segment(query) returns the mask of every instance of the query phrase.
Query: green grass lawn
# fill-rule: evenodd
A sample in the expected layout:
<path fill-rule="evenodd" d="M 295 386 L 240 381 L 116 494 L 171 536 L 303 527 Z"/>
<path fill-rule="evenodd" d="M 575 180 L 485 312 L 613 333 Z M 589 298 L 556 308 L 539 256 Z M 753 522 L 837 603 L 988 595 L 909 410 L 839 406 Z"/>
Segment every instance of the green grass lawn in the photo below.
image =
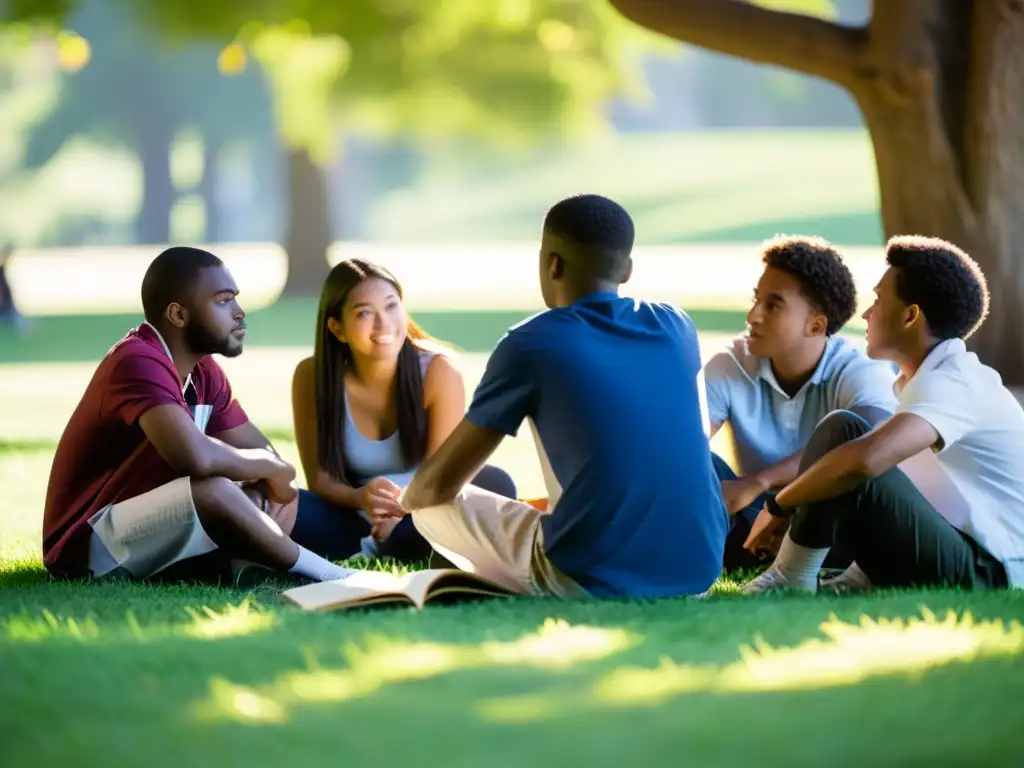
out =
<path fill-rule="evenodd" d="M 467 146 L 464 140 L 430 148 L 414 180 L 379 195 L 359 215 L 363 238 L 396 242 L 479 242 L 532 239 L 547 207 L 563 196 L 583 192 L 605 193 L 626 205 L 636 220 L 639 244 L 757 241 L 779 232 L 810 231 L 838 242 L 875 246 L 882 242 L 876 177 L 870 140 L 864 130 L 741 130 L 733 131 L 623 134 L 520 151 Z M 109 148 L 79 137 L 38 174 L 12 174 L 0 191 L 0 230 L 25 245 L 43 241 L 69 219 L 95 219 L 106 222 L 118 243 L 130 235 L 131 221 L 140 201 L 142 189 L 137 159 L 125 150 Z M 202 238 L 202 216 L 186 204 L 174 213 L 172 239 L 191 242 Z M 0 156 L 17 152 L 22 132 L 0 139 Z M 0 99 L 0 119 L 10 117 Z M 344 193 L 357 196 L 368 194 L 365 188 Z M 344 164 L 339 181 L 348 184 Z M 24 104 L 29 113 L 38 105 Z"/>
<path fill-rule="evenodd" d="M 877 245 L 883 241 L 878 209 L 877 185 L 870 139 L 864 130 L 738 131 L 626 134 L 523 153 L 471 153 L 461 143 L 446 151 L 434 151 L 416 182 L 386 195 L 369 211 L 370 238 L 390 240 L 437 241 L 531 239 L 548 206 L 561 197 L 582 192 L 596 192 L 613 197 L 627 207 L 636 221 L 638 243 L 651 244 L 757 241 L 780 232 L 810 232 L 850 245 Z"/>
<path fill-rule="evenodd" d="M 709 600 L 573 603 L 526 599 L 411 610 L 402 607 L 310 616 L 286 606 L 273 591 L 127 585 L 69 585 L 48 581 L 39 560 L 40 515 L 54 443 L 92 369 L 91 362 L 0 365 L 0 483 L 8 495 L 0 521 L 0 760 L 6 766 L 137 766 L 327 764 L 442 765 L 622 765 L 642 754 L 660 765 L 856 765 L 1010 765 L 1018 761 L 1024 669 L 1024 593 L 963 594 L 953 591 L 890 592 L 861 597 L 740 597 L 725 579 Z M 302 347 L 263 347 L 225 364 L 250 414 L 292 460 L 287 382 Z M 542 491 L 538 467 L 525 434 L 501 446 L 496 460 L 512 471 L 525 494 Z M 481 373 L 483 356 L 470 354 L 462 361 L 470 389 Z M 709 333 L 708 350 L 724 339 Z"/>

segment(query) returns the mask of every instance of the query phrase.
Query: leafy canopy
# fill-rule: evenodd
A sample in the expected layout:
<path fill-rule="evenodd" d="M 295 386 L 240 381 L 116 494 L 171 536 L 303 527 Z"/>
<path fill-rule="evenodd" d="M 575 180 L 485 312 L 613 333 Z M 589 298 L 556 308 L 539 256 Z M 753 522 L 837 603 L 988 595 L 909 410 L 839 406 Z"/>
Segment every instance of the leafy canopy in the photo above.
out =
<path fill-rule="evenodd" d="M 349 0 L 331 4 L 316 0 L 240 0 L 231 3 L 206 0 L 6 0 L 0 0 L 0 21 L 26 21 L 66 28 L 81 7 L 102 2 L 118 26 L 130 19 L 158 34 L 163 47 L 204 41 L 216 43 L 221 53 L 209 76 L 235 77 L 256 62 L 266 73 L 273 92 L 277 127 L 286 143 L 307 148 L 319 159 L 326 160 L 338 129 L 365 131 L 377 135 L 475 135 L 500 144 L 521 145 L 548 135 L 586 133 L 604 128 L 600 106 L 613 95 L 642 96 L 637 54 L 643 50 L 670 51 L 676 47 L 624 21 L 607 3 L 593 0 L 489 0 L 485 2 L 451 2 L 447 0 Z"/>

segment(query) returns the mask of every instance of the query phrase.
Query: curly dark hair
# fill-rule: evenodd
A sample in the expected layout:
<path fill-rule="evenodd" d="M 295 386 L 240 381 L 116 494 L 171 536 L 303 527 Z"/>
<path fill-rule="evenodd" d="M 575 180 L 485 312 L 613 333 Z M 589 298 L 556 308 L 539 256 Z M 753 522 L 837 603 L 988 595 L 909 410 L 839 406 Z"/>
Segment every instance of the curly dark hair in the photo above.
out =
<path fill-rule="evenodd" d="M 988 314 L 990 301 L 986 278 L 977 263 L 962 250 L 948 241 L 937 238 L 918 236 L 895 236 L 888 241 L 886 247 L 886 262 L 896 270 L 896 295 L 906 305 L 918 305 L 933 336 L 941 340 L 956 338 L 967 339 L 978 329 Z"/>
<path fill-rule="evenodd" d="M 830 336 L 839 331 L 853 316 L 857 305 L 856 287 L 851 272 L 833 246 L 822 238 L 810 236 L 779 236 L 763 244 L 763 263 L 769 267 L 787 272 L 797 279 L 805 296 L 815 308 L 827 317 L 828 324 L 826 334 Z"/>

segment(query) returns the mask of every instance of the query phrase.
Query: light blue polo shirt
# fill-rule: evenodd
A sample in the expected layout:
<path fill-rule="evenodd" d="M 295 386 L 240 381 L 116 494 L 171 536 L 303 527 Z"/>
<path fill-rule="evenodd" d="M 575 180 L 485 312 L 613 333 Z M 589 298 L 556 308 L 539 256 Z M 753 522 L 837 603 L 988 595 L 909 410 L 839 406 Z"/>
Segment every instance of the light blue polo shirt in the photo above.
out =
<path fill-rule="evenodd" d="M 788 396 L 777 382 L 768 359 L 755 357 L 748 352 L 745 339 L 741 336 L 705 364 L 704 373 L 709 419 L 713 428 L 729 422 L 734 435 L 738 475 L 745 476 L 773 465 L 802 450 L 819 422 L 831 412 L 843 409 L 857 411 L 866 408 L 877 408 L 893 414 L 898 404 L 893 389 L 897 373 L 891 363 L 873 360 L 851 342 L 839 336 L 832 336 L 827 340 L 824 352 L 812 376 L 793 397 Z"/>
<path fill-rule="evenodd" d="M 600 292 L 583 298 L 572 305 L 543 312 L 510 329 L 494 349 L 466 417 L 474 425 L 514 436 L 524 419 L 530 423 L 537 440 L 552 512 L 541 520 L 544 550 L 550 561 L 595 597 L 658 597 L 704 593 L 721 573 L 727 518 L 704 427 L 700 378 L 701 359 L 696 330 L 690 318 L 676 307 Z"/>

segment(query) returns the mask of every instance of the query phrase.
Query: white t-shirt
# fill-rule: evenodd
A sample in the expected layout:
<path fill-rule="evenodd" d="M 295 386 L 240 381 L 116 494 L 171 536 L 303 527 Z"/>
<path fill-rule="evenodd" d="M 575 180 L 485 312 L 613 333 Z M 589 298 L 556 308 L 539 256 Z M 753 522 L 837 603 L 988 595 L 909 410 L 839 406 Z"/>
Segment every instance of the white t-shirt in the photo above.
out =
<path fill-rule="evenodd" d="M 899 399 L 897 413 L 911 413 L 930 423 L 941 437 L 931 456 L 924 454 L 900 465 L 940 514 L 953 525 L 968 535 L 1005 566 L 1010 585 L 1024 586 L 1024 410 L 1010 391 L 1004 387 L 998 372 L 980 362 L 959 338 L 942 342 L 929 354 L 916 374 L 908 380 L 897 380 L 895 390 Z"/>

